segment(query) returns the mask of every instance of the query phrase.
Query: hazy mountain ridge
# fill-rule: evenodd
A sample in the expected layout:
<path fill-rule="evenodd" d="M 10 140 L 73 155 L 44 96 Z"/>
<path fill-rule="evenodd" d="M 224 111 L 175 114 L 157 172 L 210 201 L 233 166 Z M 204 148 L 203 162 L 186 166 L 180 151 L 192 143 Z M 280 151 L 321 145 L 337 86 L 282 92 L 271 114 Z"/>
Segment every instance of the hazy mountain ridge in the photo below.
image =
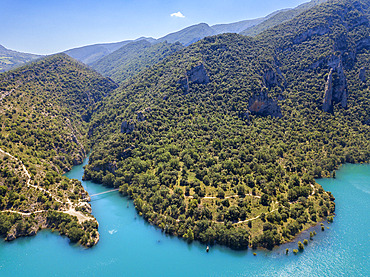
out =
<path fill-rule="evenodd" d="M 205 23 L 196 24 L 170 34 L 158 39 L 148 38 L 139 38 L 135 40 L 129 40 L 113 43 L 104 43 L 84 46 L 71 49 L 64 51 L 68 55 L 88 65 L 92 64 L 107 56 L 122 47 L 132 42 L 141 40 L 145 40 L 151 43 L 165 42 L 172 43 L 179 42 L 186 46 L 199 40 L 205 37 L 225 33 L 241 33 L 247 35 L 256 35 L 264 30 L 291 19 L 306 9 L 326 0 L 312 0 L 311 2 L 301 5 L 294 9 L 286 9 L 277 11 L 270 14 L 265 17 L 226 24 L 218 24 L 211 26 Z M 0 48 L 0 72 L 5 71 L 42 56 L 16 52 L 15 53 L 7 52 L 7 55 L 2 55 Z M 13 61 L 9 60 L 9 55 L 18 59 Z"/>
<path fill-rule="evenodd" d="M 120 42 L 112 43 L 108 43 L 89 45 L 71 49 L 64 52 L 73 58 L 78 60 L 88 65 L 93 63 L 112 53 L 125 45 L 135 41 L 146 40 L 144 41 L 154 42 L 155 40 L 151 38 L 147 38 L 143 37 L 136 40 L 129 40 Z"/>
<path fill-rule="evenodd" d="M 311 1 L 300 5 L 295 8 L 291 9 L 283 10 L 272 15 L 264 21 L 257 25 L 251 27 L 240 32 L 240 34 L 250 36 L 254 36 L 259 34 L 264 31 L 277 25 L 279 25 L 292 19 L 297 16 L 301 13 L 313 7 L 322 3 L 326 2 L 328 0 L 311 0 Z"/>
<path fill-rule="evenodd" d="M 314 0 L 310 2 L 303 4 L 294 9 L 279 10 L 268 15 L 266 17 L 226 24 L 219 24 L 211 26 L 205 23 L 190 26 L 179 31 L 167 35 L 157 40 L 151 40 L 153 44 L 161 42 L 174 43 L 178 42 L 186 46 L 196 42 L 205 37 L 225 33 L 235 33 L 244 32 L 250 29 L 256 34 L 279 23 L 287 21 L 293 18 L 307 9 L 325 1 L 326 0 Z M 115 81 L 120 82 L 130 77 L 158 61 L 157 56 L 163 57 L 162 53 L 157 53 L 154 51 L 143 56 L 138 55 L 134 52 L 125 50 L 126 46 L 123 46 L 121 49 L 105 56 L 90 65 L 99 72 L 108 77 L 112 77 Z M 145 50 L 138 47 L 135 49 L 140 53 Z M 159 47 L 152 45 L 152 50 Z M 129 65 L 127 63 L 128 59 L 132 61 Z M 130 66 L 135 69 L 131 71 Z M 133 61 L 136 57 L 137 61 Z M 130 43 L 127 47 L 130 47 Z"/>
<path fill-rule="evenodd" d="M 124 46 L 107 56 L 92 64 L 90 66 L 103 75 L 111 78 L 116 82 L 120 83 L 151 66 L 159 62 L 168 56 L 183 48 L 182 44 L 178 43 L 171 44 L 166 42 L 152 44 L 144 40 L 132 42 Z"/>
<path fill-rule="evenodd" d="M 3 72 L 14 68 L 36 59 L 42 57 L 41 55 L 37 55 L 33 54 L 19 52 L 11 50 L 8 49 L 1 45 L 0 46 L 0 72 Z"/>

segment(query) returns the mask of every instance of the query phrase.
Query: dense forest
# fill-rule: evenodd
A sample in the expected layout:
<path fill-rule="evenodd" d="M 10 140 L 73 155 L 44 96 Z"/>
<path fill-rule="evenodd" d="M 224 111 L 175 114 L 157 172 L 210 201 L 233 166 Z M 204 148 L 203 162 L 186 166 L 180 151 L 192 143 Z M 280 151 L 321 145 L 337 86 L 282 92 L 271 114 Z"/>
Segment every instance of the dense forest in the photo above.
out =
<path fill-rule="evenodd" d="M 98 237 L 96 219 L 90 215 L 91 209 L 87 201 L 87 194 L 79 181 L 68 179 L 62 175 L 74 165 L 81 163 L 86 154 L 88 143 L 84 135 L 88 127 L 87 121 L 93 111 L 93 104 L 100 100 L 118 86 L 113 81 L 105 78 L 64 54 L 48 57 L 15 70 L 0 75 L 0 197 L 0 234 L 10 240 L 23 235 L 35 235 L 40 228 L 52 228 L 69 237 L 73 241 L 79 241 L 83 244 L 89 246 L 96 244 Z"/>
<path fill-rule="evenodd" d="M 112 78 L 115 82 L 120 83 L 161 61 L 175 52 L 183 48 L 183 46 L 179 43 L 173 43 L 173 44 L 165 42 L 152 44 L 146 40 L 140 40 L 128 44 L 99 60 L 91 64 L 91 67 L 103 75 Z"/>
<path fill-rule="evenodd" d="M 122 193 L 132 198 L 139 213 L 151 223 L 157 225 L 167 233 L 179 236 L 190 241 L 195 239 L 205 243 L 220 243 L 236 249 L 261 246 L 268 248 L 290 240 L 299 232 L 334 214 L 335 206 L 332 195 L 315 182 L 314 178 L 335 176 L 335 171 L 342 163 L 369 162 L 369 82 L 366 74 L 369 58 L 369 1 L 330 1 L 305 12 L 288 22 L 268 30 L 253 38 L 230 34 L 208 37 L 174 54 L 162 62 L 126 82 L 111 95 L 94 107 L 98 112 L 92 116 L 89 135 L 94 147 L 84 177 L 110 186 L 119 187 Z"/>

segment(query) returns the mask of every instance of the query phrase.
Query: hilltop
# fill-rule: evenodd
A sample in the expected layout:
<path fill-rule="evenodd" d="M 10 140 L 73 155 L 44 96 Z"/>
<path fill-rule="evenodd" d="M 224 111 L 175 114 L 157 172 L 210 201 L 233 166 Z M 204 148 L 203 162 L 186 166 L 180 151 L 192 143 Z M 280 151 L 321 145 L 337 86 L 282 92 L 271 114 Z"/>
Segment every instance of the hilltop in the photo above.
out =
<path fill-rule="evenodd" d="M 19 236 L 34 235 L 42 228 L 52 228 L 67 236 L 73 241 L 80 241 L 83 245 L 92 246 L 98 242 L 97 221 L 91 214 L 88 195 L 78 180 L 70 180 L 61 175 L 75 165 L 81 163 L 86 154 L 88 143 L 86 139 L 87 122 L 93 111 L 92 106 L 118 86 L 111 80 L 105 78 L 64 54 L 58 54 L 41 60 L 0 75 L 0 177 L 0 235 L 5 235 L 7 240 L 12 240 Z"/>
<path fill-rule="evenodd" d="M 40 55 L 19 52 L 11 50 L 10 50 L 0 45 L 0 72 L 3 72 L 22 65 L 26 63 L 41 57 Z"/>
<path fill-rule="evenodd" d="M 136 42 L 132 42 L 124 46 L 94 63 L 91 64 L 92 67 L 104 76 L 112 78 L 115 82 L 120 83 L 126 80 L 144 70 L 161 61 L 184 47 L 179 43 L 175 43 L 171 44 L 166 42 L 153 44 L 145 40 L 141 40 Z"/>

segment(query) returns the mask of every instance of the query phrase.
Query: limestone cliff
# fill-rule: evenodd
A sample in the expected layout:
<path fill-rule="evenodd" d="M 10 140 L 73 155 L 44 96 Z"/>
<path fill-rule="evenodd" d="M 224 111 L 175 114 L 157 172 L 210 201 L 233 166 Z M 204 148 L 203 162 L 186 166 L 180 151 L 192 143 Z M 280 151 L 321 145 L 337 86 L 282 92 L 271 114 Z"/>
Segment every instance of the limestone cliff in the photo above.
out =
<path fill-rule="evenodd" d="M 333 112 L 333 104 L 339 103 L 342 108 L 347 108 L 348 91 L 347 86 L 347 82 L 342 63 L 340 57 L 333 57 L 328 63 L 331 67 L 327 80 L 324 96 L 322 109 L 326 112 Z"/>
<path fill-rule="evenodd" d="M 259 94 L 254 94 L 249 100 L 249 111 L 253 114 L 259 115 L 262 116 L 266 116 L 271 115 L 269 116 L 281 118 L 282 117 L 282 113 L 280 107 L 277 102 L 277 101 L 268 96 L 267 92 L 262 92 Z"/>
<path fill-rule="evenodd" d="M 331 69 L 328 76 L 326 84 L 324 96 L 323 103 L 323 108 L 322 106 L 323 111 L 327 112 L 331 111 L 332 107 L 332 100 L 333 88 L 333 84 L 332 79 L 333 79 L 332 75 L 333 73 L 333 69 Z"/>
<path fill-rule="evenodd" d="M 121 127 L 121 133 L 124 133 L 129 134 L 133 132 L 135 128 L 135 124 L 132 120 L 128 121 L 126 120 L 122 122 Z"/>
<path fill-rule="evenodd" d="M 366 82 L 366 71 L 365 67 L 362 67 L 359 72 L 359 77 L 360 81 L 365 82 Z"/>
<path fill-rule="evenodd" d="M 191 83 L 202 84 L 206 84 L 210 81 L 207 73 L 203 64 L 202 63 L 186 71 L 186 76 L 185 78 L 180 80 L 179 82 L 183 87 L 186 93 L 189 91 L 189 86 Z"/>

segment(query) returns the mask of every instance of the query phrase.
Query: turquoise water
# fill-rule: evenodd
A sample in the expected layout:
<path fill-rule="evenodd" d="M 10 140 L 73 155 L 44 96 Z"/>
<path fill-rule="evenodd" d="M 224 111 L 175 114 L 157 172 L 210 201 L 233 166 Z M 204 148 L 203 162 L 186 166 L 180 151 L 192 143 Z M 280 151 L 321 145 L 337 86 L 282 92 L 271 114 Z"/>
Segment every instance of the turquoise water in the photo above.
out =
<path fill-rule="evenodd" d="M 282 246 L 272 251 L 256 251 L 258 256 L 253 256 L 253 250 L 239 252 L 216 246 L 211 248 L 207 254 L 204 246 L 197 243 L 188 244 L 182 240 L 167 236 L 156 228 L 148 224 L 135 213 L 132 203 L 115 192 L 99 196 L 91 202 L 94 215 L 99 222 L 100 241 L 96 247 L 88 249 L 69 243 L 68 239 L 46 230 L 39 232 L 36 237 L 20 238 L 11 243 L 0 241 L 0 276 L 168 276 L 370 276 L 369 240 L 370 220 L 369 216 L 370 200 L 370 165 L 345 165 L 337 173 L 337 179 L 322 179 L 318 181 L 325 189 L 331 191 L 336 198 L 336 216 L 334 221 L 324 233 L 316 227 L 317 236 L 310 242 L 303 253 L 285 255 L 285 248 L 297 248 L 297 242 Z M 91 195 L 108 189 L 90 182 L 82 182 Z M 73 168 L 66 176 L 81 180 L 83 170 L 82 165 Z M 307 231 L 301 235 L 300 240 L 308 237 Z"/>

